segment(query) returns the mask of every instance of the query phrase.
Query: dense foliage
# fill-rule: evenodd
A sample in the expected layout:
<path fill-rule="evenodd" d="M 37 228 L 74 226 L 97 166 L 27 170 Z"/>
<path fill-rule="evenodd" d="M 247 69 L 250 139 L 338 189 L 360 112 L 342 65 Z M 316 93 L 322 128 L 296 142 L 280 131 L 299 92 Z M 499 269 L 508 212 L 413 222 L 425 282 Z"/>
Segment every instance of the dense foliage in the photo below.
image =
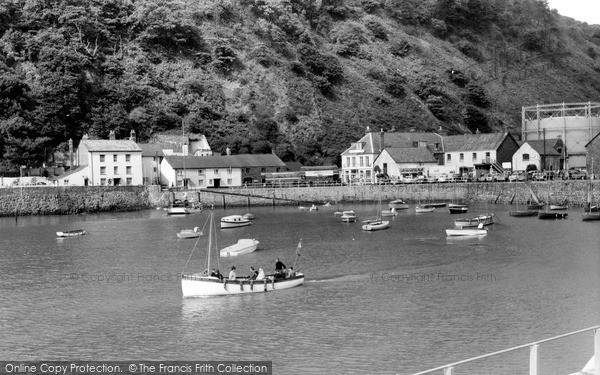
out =
<path fill-rule="evenodd" d="M 437 130 L 441 127 L 449 133 L 519 128 L 520 106 L 540 103 L 596 100 L 600 89 L 600 29 L 560 17 L 542 0 L 319 0 L 60 0 L 3 0 L 0 5 L 0 169 L 41 166 L 54 150 L 64 150 L 70 138 L 77 144 L 84 134 L 104 139 L 112 129 L 122 139 L 134 130 L 142 143 L 158 131 L 205 133 L 214 151 L 223 152 L 228 146 L 236 153 L 276 152 L 283 160 L 296 160 L 309 164 L 336 164 L 340 153 L 367 128 Z"/>

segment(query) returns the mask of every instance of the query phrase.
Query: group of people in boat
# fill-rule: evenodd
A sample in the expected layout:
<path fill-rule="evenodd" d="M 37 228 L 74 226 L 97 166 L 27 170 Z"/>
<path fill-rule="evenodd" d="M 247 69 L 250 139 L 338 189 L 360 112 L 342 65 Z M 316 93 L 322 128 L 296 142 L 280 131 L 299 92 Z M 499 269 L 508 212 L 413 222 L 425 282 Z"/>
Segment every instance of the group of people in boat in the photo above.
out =
<path fill-rule="evenodd" d="M 256 281 L 264 280 L 266 276 L 264 270 L 259 267 L 257 271 L 254 267 L 250 267 L 250 275 L 242 277 L 237 276 L 236 267 L 232 266 L 228 276 L 228 280 L 235 280 L 239 279 L 250 280 L 258 280 Z M 279 258 L 276 258 L 274 277 L 276 279 L 284 279 L 294 277 L 296 274 L 293 267 L 287 268 L 283 262 L 281 262 Z M 211 277 L 216 277 L 220 280 L 224 280 L 224 276 L 217 269 L 213 268 L 210 274 Z"/>

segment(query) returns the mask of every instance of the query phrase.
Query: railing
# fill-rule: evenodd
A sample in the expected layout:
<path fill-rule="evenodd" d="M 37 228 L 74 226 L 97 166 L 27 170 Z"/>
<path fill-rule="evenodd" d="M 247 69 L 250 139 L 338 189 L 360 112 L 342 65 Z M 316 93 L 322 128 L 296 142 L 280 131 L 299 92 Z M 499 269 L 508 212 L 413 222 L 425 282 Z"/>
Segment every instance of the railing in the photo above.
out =
<path fill-rule="evenodd" d="M 499 351 L 448 364 L 413 374 L 411 375 L 417 375 L 428 374 L 442 370 L 444 375 L 454 375 L 454 368 L 459 365 L 490 357 L 506 353 L 525 348 L 529 348 L 530 352 L 529 359 L 529 375 L 538 375 L 538 348 L 540 344 L 581 333 L 594 330 L 594 344 L 595 366 L 595 375 L 600 375 L 600 325 L 568 333 L 542 340 L 522 345 Z"/>

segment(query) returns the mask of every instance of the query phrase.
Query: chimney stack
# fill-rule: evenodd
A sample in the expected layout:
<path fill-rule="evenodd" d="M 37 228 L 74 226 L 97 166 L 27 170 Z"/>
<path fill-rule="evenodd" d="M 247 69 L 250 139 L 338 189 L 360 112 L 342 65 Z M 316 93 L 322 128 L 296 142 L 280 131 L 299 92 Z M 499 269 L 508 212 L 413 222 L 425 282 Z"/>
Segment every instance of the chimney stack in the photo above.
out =
<path fill-rule="evenodd" d="M 130 139 L 131 141 L 136 142 L 136 134 L 135 130 L 132 129 L 130 133 Z"/>
<path fill-rule="evenodd" d="M 384 131 L 381 127 L 380 134 L 380 152 L 384 150 L 385 148 L 385 144 Z"/>
<path fill-rule="evenodd" d="M 229 155 L 227 156 L 231 155 L 231 150 L 228 146 L 226 149 L 226 155 Z"/>
<path fill-rule="evenodd" d="M 115 137 L 115 132 L 114 130 L 110 130 L 109 135 L 109 140 L 115 140 L 116 136 Z"/>

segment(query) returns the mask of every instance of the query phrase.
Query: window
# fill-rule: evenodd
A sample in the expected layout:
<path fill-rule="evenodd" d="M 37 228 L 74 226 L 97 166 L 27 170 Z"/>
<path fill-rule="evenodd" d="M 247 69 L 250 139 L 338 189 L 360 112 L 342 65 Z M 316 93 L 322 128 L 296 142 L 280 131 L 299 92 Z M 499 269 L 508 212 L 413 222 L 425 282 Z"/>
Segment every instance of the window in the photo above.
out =
<path fill-rule="evenodd" d="M 157 168 L 155 167 L 153 167 L 153 172 L 157 172 Z"/>
<path fill-rule="evenodd" d="M 199 179 L 198 181 L 198 185 L 201 187 L 204 186 L 204 181 L 203 179 Z"/>
<path fill-rule="evenodd" d="M 485 156 L 487 157 L 485 158 L 489 158 L 490 156 L 490 152 L 486 152 Z"/>
<path fill-rule="evenodd" d="M 230 175 L 232 174 L 232 169 L 230 166 L 227 170 L 227 174 Z"/>
<path fill-rule="evenodd" d="M 64 186 L 68 186 L 69 185 L 69 181 L 70 180 L 66 179 L 64 181 Z"/>
<path fill-rule="evenodd" d="M 131 154 L 126 154 L 125 157 L 126 162 L 131 162 Z"/>
<path fill-rule="evenodd" d="M 131 166 L 127 166 L 126 169 L 126 173 L 127 175 L 131 175 L 132 173 L 132 168 Z"/>
<path fill-rule="evenodd" d="M 419 146 L 419 142 L 415 141 L 413 141 L 412 144 L 412 146 L 416 148 L 417 147 Z"/>
<path fill-rule="evenodd" d="M 100 180 L 100 184 L 101 186 L 105 186 L 106 184 L 106 180 L 105 178 L 101 178 Z"/>
<path fill-rule="evenodd" d="M 523 156 L 523 161 L 529 161 L 530 159 L 530 158 L 529 154 L 524 153 Z"/>
<path fill-rule="evenodd" d="M 229 178 L 227 180 L 227 185 L 232 185 L 232 180 L 233 179 Z"/>
<path fill-rule="evenodd" d="M 350 157 L 346 157 L 346 167 L 350 167 L 351 163 L 350 159 L 351 159 Z"/>
<path fill-rule="evenodd" d="M 213 186 L 213 179 L 209 179 L 208 182 L 209 186 Z"/>
<path fill-rule="evenodd" d="M 105 162 L 105 156 L 106 155 L 102 154 L 100 156 L 99 154 L 100 162 Z"/>
<path fill-rule="evenodd" d="M 219 170 L 218 169 L 214 169 L 214 174 L 217 175 L 219 174 Z"/>
<path fill-rule="evenodd" d="M 114 169 L 114 173 L 112 174 L 117 175 L 118 175 L 118 166 L 116 166 L 112 169 Z"/>
<path fill-rule="evenodd" d="M 261 168 L 261 172 L 263 173 L 266 172 L 266 168 Z"/>
<path fill-rule="evenodd" d="M 359 166 L 361 167 L 365 166 L 363 165 L 364 163 L 363 157 L 359 157 Z"/>
<path fill-rule="evenodd" d="M 477 159 L 477 153 L 473 152 L 475 153 L 472 153 L 472 161 L 476 161 Z"/>
<path fill-rule="evenodd" d="M 447 154 L 447 162 L 450 162 L 451 160 L 451 154 Z"/>
<path fill-rule="evenodd" d="M 117 162 L 117 156 L 115 153 L 113 156 L 113 162 Z"/>
<path fill-rule="evenodd" d="M 435 143 L 435 148 L 436 152 L 438 150 L 440 150 L 440 143 Z"/>
<path fill-rule="evenodd" d="M 126 185 L 132 185 L 132 178 L 128 177 L 127 179 L 126 177 Z"/>
<path fill-rule="evenodd" d="M 198 171 L 198 175 L 200 176 L 204 175 L 204 170 L 203 169 L 199 169 Z"/>
<path fill-rule="evenodd" d="M 459 156 L 459 160 L 460 162 L 464 162 L 464 153 L 460 153 Z"/>
<path fill-rule="evenodd" d="M 356 167 L 356 157 L 352 157 L 352 167 Z"/>
<path fill-rule="evenodd" d="M 106 168 L 105 166 L 101 166 L 100 169 L 100 174 L 102 175 L 106 175 Z"/>
<path fill-rule="evenodd" d="M 250 168 L 246 168 L 245 171 L 245 173 L 250 173 Z"/>

